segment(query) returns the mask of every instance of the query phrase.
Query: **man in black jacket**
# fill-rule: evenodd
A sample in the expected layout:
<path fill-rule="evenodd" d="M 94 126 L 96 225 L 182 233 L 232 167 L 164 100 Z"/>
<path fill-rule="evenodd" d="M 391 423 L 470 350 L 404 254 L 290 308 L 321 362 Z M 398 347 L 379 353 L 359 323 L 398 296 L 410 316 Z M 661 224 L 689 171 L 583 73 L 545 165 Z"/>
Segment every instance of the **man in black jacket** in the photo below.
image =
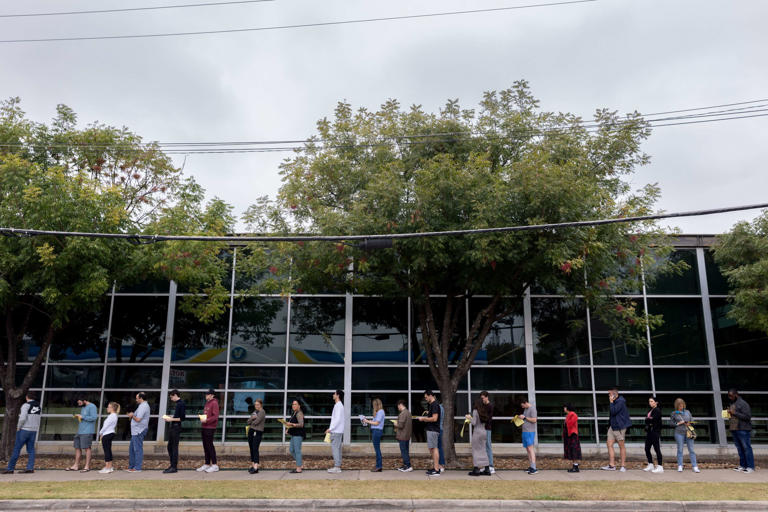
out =
<path fill-rule="evenodd" d="M 180 395 L 179 391 L 175 389 L 170 392 L 170 398 L 175 404 L 174 413 L 172 417 L 165 416 L 164 418 L 169 426 L 169 435 L 167 448 L 170 460 L 170 467 L 166 469 L 162 473 L 177 473 L 178 453 L 181 430 L 181 422 L 185 420 L 185 404 Z"/>
<path fill-rule="evenodd" d="M 751 409 L 748 403 L 740 397 L 737 389 L 731 388 L 728 393 L 728 397 L 731 403 L 729 408 L 730 420 L 729 427 L 735 443 L 740 459 L 739 467 L 733 469 L 739 472 L 751 473 L 755 471 L 754 457 L 751 445 L 751 433 L 752 429 L 751 418 Z"/>

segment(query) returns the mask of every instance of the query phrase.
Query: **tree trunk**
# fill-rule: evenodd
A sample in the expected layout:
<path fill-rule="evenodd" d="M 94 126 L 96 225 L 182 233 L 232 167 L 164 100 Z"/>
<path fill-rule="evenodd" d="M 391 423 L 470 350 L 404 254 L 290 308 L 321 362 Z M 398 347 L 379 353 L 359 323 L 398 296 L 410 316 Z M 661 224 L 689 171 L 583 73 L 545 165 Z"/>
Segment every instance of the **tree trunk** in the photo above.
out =
<path fill-rule="evenodd" d="M 455 424 L 454 419 L 456 406 L 455 402 L 456 398 L 456 391 L 449 381 L 445 382 L 441 380 L 439 385 L 441 396 L 441 402 L 444 409 L 445 417 L 443 420 L 443 448 L 445 457 L 446 467 L 453 468 L 458 467 L 454 440 L 455 438 Z"/>
<path fill-rule="evenodd" d="M 3 419 L 2 440 L 0 444 L 0 460 L 7 461 L 11 456 L 15 440 L 17 424 L 21 406 L 25 400 L 24 394 L 17 388 L 11 389 L 4 389 L 6 407 L 6 411 Z"/>

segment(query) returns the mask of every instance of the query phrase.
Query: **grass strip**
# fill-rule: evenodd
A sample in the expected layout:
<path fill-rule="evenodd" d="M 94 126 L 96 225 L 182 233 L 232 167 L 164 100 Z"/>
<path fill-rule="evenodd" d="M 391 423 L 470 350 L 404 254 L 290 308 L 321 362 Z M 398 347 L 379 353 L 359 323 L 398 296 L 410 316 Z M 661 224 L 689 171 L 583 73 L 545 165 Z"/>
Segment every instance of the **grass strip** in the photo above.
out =
<path fill-rule="evenodd" d="M 422 482 L 397 480 L 393 481 L 201 481 L 168 480 L 153 481 L 9 482 L 0 487 L 0 499 L 121 499 L 202 499 L 401 499 L 405 498 L 420 499 L 434 498 L 447 499 L 492 499 L 583 500 L 660 500 L 683 501 L 721 500 L 768 500 L 768 486 L 764 484 L 699 482 L 695 483 L 660 483 L 624 481 L 620 482 L 500 481 L 487 482 L 451 481 Z"/>

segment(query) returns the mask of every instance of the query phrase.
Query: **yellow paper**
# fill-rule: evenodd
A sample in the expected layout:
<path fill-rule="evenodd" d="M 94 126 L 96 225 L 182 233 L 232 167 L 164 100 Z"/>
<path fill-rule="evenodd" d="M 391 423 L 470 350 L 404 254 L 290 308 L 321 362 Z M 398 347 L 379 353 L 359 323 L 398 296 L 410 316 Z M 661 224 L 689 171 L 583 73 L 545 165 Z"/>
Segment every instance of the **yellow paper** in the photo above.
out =
<path fill-rule="evenodd" d="M 167 421 L 173 418 L 171 416 L 166 414 L 167 415 L 163 415 L 162 418 Z"/>
<path fill-rule="evenodd" d="M 325 435 L 324 442 L 326 443 L 330 443 L 331 441 L 331 435 L 330 433 L 326 433 Z"/>
<path fill-rule="evenodd" d="M 283 418 L 278 418 L 277 421 L 282 424 L 285 425 L 287 423 L 286 420 L 282 419 Z"/>
<path fill-rule="evenodd" d="M 464 432 L 466 425 L 470 423 L 470 419 L 465 419 L 465 420 L 460 433 L 460 437 L 463 437 L 464 433 Z"/>
<path fill-rule="evenodd" d="M 725 409 L 726 410 L 722 410 L 722 418 L 726 419 L 730 419 L 731 417 L 729 410 Z"/>
<path fill-rule="evenodd" d="M 512 420 L 516 427 L 521 427 L 525 422 L 524 420 L 518 417 L 516 417 Z"/>
<path fill-rule="evenodd" d="M 201 422 L 205 422 L 207 419 L 207 415 L 205 414 L 200 414 L 198 416 Z"/>
<path fill-rule="evenodd" d="M 250 426 L 246 425 L 245 428 L 246 437 L 249 434 Z"/>
<path fill-rule="evenodd" d="M 392 425 L 397 426 L 398 424 L 398 420 L 389 420 L 394 424 Z"/>
<path fill-rule="evenodd" d="M 78 422 L 81 422 L 82 421 L 80 417 L 79 417 L 75 414 L 73 414 L 73 417 L 77 419 Z"/>

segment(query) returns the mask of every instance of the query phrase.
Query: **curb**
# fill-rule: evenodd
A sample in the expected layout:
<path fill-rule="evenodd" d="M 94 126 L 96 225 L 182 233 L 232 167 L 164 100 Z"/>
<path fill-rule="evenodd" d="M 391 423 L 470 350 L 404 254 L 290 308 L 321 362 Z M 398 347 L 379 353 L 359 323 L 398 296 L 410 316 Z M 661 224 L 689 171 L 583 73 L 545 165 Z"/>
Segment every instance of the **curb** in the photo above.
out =
<path fill-rule="evenodd" d="M 415 500 L 411 499 L 391 500 L 347 499 L 199 499 L 183 499 L 173 500 L 159 499 L 135 500 L 131 499 L 99 500 L 0 500 L 0 511 L 46 511 L 51 510 L 117 512 L 122 511 L 224 511 L 247 510 L 288 511 L 317 511 L 352 512 L 376 510 L 395 511 L 442 512 L 448 510 L 475 511 L 576 511 L 593 512 L 597 511 L 624 512 L 644 511 L 677 512 L 768 511 L 768 502 L 764 501 L 561 501 L 535 500 Z"/>

